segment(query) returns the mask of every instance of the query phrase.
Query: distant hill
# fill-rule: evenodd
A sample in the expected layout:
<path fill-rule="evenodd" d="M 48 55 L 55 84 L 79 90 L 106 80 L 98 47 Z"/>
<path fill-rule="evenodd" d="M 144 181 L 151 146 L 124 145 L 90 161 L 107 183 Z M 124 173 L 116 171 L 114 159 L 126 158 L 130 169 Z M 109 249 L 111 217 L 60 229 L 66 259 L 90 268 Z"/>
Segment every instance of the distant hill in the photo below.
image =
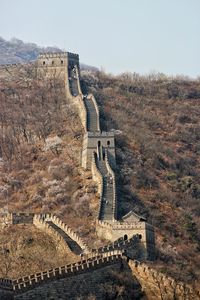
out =
<path fill-rule="evenodd" d="M 62 51 L 62 50 L 56 47 L 41 47 L 33 43 L 24 43 L 23 41 L 16 38 L 13 38 L 9 41 L 7 41 L 1 37 L 0 38 L 0 65 L 5 64 L 20 63 L 24 63 L 28 62 L 33 61 L 37 58 L 38 54 L 42 52 L 57 52 Z M 97 68 L 83 64 L 81 64 L 81 68 L 85 70 L 97 70 Z"/>
<path fill-rule="evenodd" d="M 21 63 L 22 63 L 35 60 L 39 53 L 44 51 L 47 52 L 51 51 L 53 52 L 62 51 L 58 48 L 54 47 L 40 47 L 33 43 L 25 43 L 21 40 L 14 38 L 13 38 L 9 41 L 7 41 L 0 37 L 0 64 Z"/>

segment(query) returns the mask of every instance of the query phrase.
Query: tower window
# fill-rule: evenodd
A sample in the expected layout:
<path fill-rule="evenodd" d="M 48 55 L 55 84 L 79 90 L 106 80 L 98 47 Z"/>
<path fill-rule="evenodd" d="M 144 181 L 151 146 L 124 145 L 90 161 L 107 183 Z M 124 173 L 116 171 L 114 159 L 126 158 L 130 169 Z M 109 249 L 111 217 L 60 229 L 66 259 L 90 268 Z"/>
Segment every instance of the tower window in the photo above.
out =
<path fill-rule="evenodd" d="M 43 61 L 43 65 L 45 65 L 45 61 Z"/>
<path fill-rule="evenodd" d="M 124 241 L 128 240 L 128 237 L 126 233 L 124 236 Z"/>
<path fill-rule="evenodd" d="M 110 146 L 110 141 L 107 141 L 107 146 Z"/>
<path fill-rule="evenodd" d="M 63 60 L 61 60 L 61 65 L 63 65 Z"/>
<path fill-rule="evenodd" d="M 54 61 L 52 61 L 52 65 L 54 65 Z"/>

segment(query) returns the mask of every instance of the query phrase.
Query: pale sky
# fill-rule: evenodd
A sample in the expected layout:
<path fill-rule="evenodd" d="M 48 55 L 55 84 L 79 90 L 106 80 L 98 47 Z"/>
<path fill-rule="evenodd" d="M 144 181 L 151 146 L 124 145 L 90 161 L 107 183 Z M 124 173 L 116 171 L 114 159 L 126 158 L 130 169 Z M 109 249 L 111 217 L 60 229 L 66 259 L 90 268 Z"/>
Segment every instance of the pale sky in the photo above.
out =
<path fill-rule="evenodd" d="M 171 75 L 184 74 L 193 77 L 200 76 L 200 0 L 70 0 L 0 0 L 0 36 L 7 39 L 14 37 L 21 39 L 26 42 L 34 42 L 41 46 L 56 46 L 71 52 L 79 53 L 81 62 L 101 68 L 108 72 L 116 74 L 128 71 L 132 72 L 145 73 L 154 71 L 161 72 Z"/>

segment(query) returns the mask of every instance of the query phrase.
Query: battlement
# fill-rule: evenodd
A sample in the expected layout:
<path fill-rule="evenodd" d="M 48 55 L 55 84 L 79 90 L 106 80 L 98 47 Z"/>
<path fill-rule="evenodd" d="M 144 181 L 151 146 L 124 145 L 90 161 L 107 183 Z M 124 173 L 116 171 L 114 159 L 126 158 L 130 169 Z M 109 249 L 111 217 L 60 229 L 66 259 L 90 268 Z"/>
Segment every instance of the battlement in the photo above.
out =
<path fill-rule="evenodd" d="M 41 215 L 37 216 L 37 219 L 40 219 L 45 218 L 45 221 L 51 221 L 61 229 L 72 239 L 77 242 L 77 243 L 84 251 L 86 253 L 90 252 L 89 248 L 77 234 L 68 226 L 63 222 L 56 216 L 51 214 L 43 214 L 45 215 Z"/>
<path fill-rule="evenodd" d="M 98 225 L 105 228 L 115 230 L 123 230 L 140 229 L 144 229 L 145 227 L 145 222 L 137 223 L 128 224 L 126 223 L 121 223 L 118 221 L 110 223 L 103 221 L 97 220 L 97 225 Z"/>
<path fill-rule="evenodd" d="M 29 289 L 33 289 L 36 285 L 40 285 L 49 281 L 74 276 L 83 273 L 90 272 L 97 269 L 104 267 L 104 266 L 113 264 L 121 261 L 122 257 L 122 252 L 118 250 L 114 250 L 116 251 L 109 252 L 99 256 L 93 256 L 86 260 L 82 260 L 76 263 L 71 264 L 41 272 L 20 278 L 12 281 L 13 289 L 16 293 L 21 293 Z"/>
<path fill-rule="evenodd" d="M 0 69 L 7 68 L 8 68 L 11 67 L 9 68 L 14 67 L 21 66 L 22 64 L 13 63 L 11 64 L 4 64 L 0 65 Z"/>
<path fill-rule="evenodd" d="M 4 279 L 0 278 L 0 287 L 1 289 L 12 290 L 12 280 L 8 279 Z"/>
<path fill-rule="evenodd" d="M 79 59 L 79 55 L 75 53 L 67 52 L 68 59 L 69 58 Z"/>
<path fill-rule="evenodd" d="M 114 132 L 109 131 L 109 132 L 104 131 L 100 132 L 99 131 L 95 132 L 86 132 L 86 135 L 89 137 L 94 137 L 98 138 L 105 137 L 113 137 L 114 139 Z"/>
<path fill-rule="evenodd" d="M 100 253 L 111 252 L 109 251 L 118 250 L 116 249 L 123 251 L 121 250 L 126 249 L 135 245 L 136 246 L 138 245 L 138 241 L 139 243 L 141 238 L 137 233 L 136 235 L 129 239 L 125 240 L 124 239 L 124 238 L 119 239 L 116 241 L 105 246 L 101 247 L 97 249 L 92 249 L 93 252 Z"/>
<path fill-rule="evenodd" d="M 53 58 L 66 58 L 67 56 L 67 52 L 46 52 L 44 53 L 40 53 L 38 57 L 38 59 Z"/>

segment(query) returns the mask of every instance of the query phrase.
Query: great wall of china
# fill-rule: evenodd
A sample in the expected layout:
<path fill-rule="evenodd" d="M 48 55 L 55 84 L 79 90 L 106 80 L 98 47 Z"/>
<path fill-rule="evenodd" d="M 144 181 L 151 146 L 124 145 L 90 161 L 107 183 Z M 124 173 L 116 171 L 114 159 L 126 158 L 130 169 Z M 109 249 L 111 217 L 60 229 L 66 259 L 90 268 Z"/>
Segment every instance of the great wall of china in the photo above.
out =
<path fill-rule="evenodd" d="M 73 290 L 73 285 L 83 279 L 83 275 L 87 277 L 89 290 L 95 292 L 93 279 L 102 276 L 101 271 L 116 268 L 118 271 L 128 267 L 137 279 L 144 292 L 149 294 L 148 299 L 175 299 L 174 294 L 180 299 L 200 299 L 200 291 L 194 291 L 191 286 L 187 286 L 176 283 L 173 279 L 162 275 L 146 265 L 145 260 L 153 260 L 155 255 L 155 239 L 153 226 L 147 223 L 145 219 L 131 211 L 121 219 L 118 219 L 117 208 L 117 190 L 115 176 L 116 159 L 115 154 L 115 138 L 114 133 L 101 131 L 99 116 L 99 109 L 93 94 L 83 95 L 81 88 L 80 78 L 79 55 L 67 52 L 47 53 L 41 54 L 33 65 L 36 69 L 38 78 L 53 76 L 61 77 L 64 81 L 66 89 L 66 97 L 78 112 L 84 131 L 81 166 L 85 169 L 91 170 L 93 178 L 98 187 L 99 197 L 99 208 L 96 224 L 96 230 L 98 237 L 110 240 L 110 244 L 98 249 L 90 249 L 72 229 L 61 221 L 57 216 L 50 214 L 18 213 L 1 214 L 0 227 L 21 224 L 32 224 L 52 237 L 56 241 L 59 250 L 72 252 L 81 258 L 75 263 L 12 280 L 6 279 L 0 279 L 0 299 L 62 299 L 62 293 L 67 293 L 65 287 L 71 290 L 70 297 L 64 299 L 76 299 Z M 12 68 L 18 68 L 18 65 L 7 65 L 0 68 L 3 73 Z"/>

